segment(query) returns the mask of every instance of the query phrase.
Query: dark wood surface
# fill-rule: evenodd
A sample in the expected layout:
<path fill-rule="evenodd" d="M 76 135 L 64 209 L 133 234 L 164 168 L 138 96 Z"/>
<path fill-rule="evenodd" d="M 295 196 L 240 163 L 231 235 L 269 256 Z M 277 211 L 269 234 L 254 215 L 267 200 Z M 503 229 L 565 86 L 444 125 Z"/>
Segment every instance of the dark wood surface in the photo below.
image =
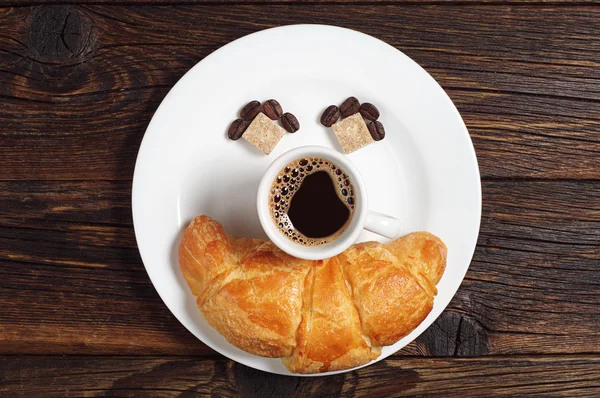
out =
<path fill-rule="evenodd" d="M 533 395 L 600 396 L 600 6 L 589 2 L 459 2 L 431 1 L 336 4 L 216 2 L 120 1 L 27 2 L 0 0 L 0 396 L 366 396 L 443 395 L 448 396 Z M 146 275 L 135 244 L 130 207 L 131 178 L 138 147 L 151 116 L 170 87 L 194 64 L 227 42 L 261 29 L 291 23 L 324 23 L 350 27 L 381 38 L 412 57 L 439 81 L 457 106 L 468 127 L 477 152 L 483 184 L 483 211 L 481 232 L 473 261 L 461 288 L 443 315 L 417 340 L 386 361 L 348 374 L 324 378 L 277 377 L 232 363 L 205 346 L 184 329 L 162 303 Z"/>

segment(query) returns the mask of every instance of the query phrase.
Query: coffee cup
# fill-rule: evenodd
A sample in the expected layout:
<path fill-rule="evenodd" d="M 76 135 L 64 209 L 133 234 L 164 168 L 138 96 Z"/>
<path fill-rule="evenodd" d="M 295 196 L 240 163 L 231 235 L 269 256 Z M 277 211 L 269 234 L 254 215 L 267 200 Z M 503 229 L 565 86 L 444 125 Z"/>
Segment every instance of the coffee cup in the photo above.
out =
<path fill-rule="evenodd" d="M 259 185 L 257 196 L 257 210 L 262 227 L 271 241 L 282 250 L 295 257 L 312 260 L 330 258 L 344 251 L 357 240 L 360 232 L 364 229 L 391 239 L 396 238 L 400 232 L 400 223 L 397 219 L 368 209 L 367 194 L 361 177 L 356 168 L 346 156 L 332 149 L 319 146 L 305 146 L 288 151 L 273 161 L 264 174 Z M 339 205 L 330 195 L 336 195 Z M 326 180 L 330 180 L 331 188 L 327 186 Z"/>

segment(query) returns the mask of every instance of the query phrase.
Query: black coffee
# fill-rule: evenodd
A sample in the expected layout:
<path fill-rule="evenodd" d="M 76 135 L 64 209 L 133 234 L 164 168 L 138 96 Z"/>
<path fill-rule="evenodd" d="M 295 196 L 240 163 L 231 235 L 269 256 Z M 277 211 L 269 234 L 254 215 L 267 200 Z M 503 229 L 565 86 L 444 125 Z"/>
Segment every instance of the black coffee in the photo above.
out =
<path fill-rule="evenodd" d="M 355 205 L 354 189 L 352 183 L 346 173 L 336 165 L 325 159 L 308 157 L 295 160 L 282 169 L 273 183 L 271 189 L 270 204 L 271 218 L 285 236 L 292 240 L 304 245 L 320 245 L 333 241 L 344 232 L 352 217 Z"/>

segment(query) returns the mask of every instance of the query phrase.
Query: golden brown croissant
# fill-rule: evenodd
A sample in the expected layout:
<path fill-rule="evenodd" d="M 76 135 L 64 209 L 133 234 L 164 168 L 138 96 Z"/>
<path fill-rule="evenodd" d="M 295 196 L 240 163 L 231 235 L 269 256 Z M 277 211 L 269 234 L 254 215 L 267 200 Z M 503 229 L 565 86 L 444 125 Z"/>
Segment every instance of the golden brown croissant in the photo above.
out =
<path fill-rule="evenodd" d="M 356 244 L 337 256 L 326 260 L 312 261 L 298 259 L 283 252 L 272 243 L 256 239 L 231 237 L 226 234 L 220 224 L 204 215 L 194 219 L 186 230 L 179 248 L 180 267 L 205 319 L 232 344 L 252 354 L 281 359 L 290 372 L 313 373 L 345 369 L 364 364 L 378 357 L 382 346 L 393 344 L 418 326 L 432 309 L 436 288 L 446 266 L 446 247 L 440 239 L 426 232 L 412 233 L 386 245 L 374 242 Z"/>

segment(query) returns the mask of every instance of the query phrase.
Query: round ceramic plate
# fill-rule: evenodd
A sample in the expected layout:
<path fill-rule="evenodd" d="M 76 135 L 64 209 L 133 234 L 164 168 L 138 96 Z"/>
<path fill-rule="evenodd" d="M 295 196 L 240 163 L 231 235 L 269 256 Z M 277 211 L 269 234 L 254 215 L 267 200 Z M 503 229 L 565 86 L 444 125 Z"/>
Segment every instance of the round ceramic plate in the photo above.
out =
<path fill-rule="evenodd" d="M 441 87 L 417 64 L 395 48 L 368 35 L 337 27 L 313 25 L 294 25 L 262 31 L 232 42 L 207 57 L 190 70 L 170 91 L 155 114 L 145 134 L 137 159 L 133 182 L 132 203 L 135 232 L 142 259 L 153 284 L 168 308 L 188 330 L 208 346 L 239 363 L 268 372 L 290 374 L 280 361 L 252 355 L 234 347 L 204 321 L 178 267 L 177 250 L 184 229 L 196 215 L 206 214 L 222 223 L 227 233 L 232 235 L 265 238 L 256 211 L 256 192 L 261 176 L 271 162 L 284 152 L 302 145 L 320 145 L 341 150 L 332 131 L 319 123 L 320 115 L 329 104 L 338 104 L 351 95 L 379 107 L 387 138 L 348 155 L 363 177 L 369 198 L 370 209 L 402 219 L 404 232 L 423 230 L 439 235 L 448 246 L 448 262 L 432 312 L 413 332 L 393 345 L 384 347 L 378 361 L 401 349 L 431 325 L 449 303 L 462 281 L 470 263 L 477 240 L 481 213 L 481 192 L 479 172 L 474 149 L 466 128 L 456 108 Z M 230 141 L 226 135 L 229 124 L 236 119 L 241 107 L 251 100 L 265 100 L 276 98 L 285 110 L 295 114 L 302 127 L 297 133 L 285 135 L 270 155 L 266 156 L 244 140 Z M 358 241 L 385 239 L 365 231 Z"/>

